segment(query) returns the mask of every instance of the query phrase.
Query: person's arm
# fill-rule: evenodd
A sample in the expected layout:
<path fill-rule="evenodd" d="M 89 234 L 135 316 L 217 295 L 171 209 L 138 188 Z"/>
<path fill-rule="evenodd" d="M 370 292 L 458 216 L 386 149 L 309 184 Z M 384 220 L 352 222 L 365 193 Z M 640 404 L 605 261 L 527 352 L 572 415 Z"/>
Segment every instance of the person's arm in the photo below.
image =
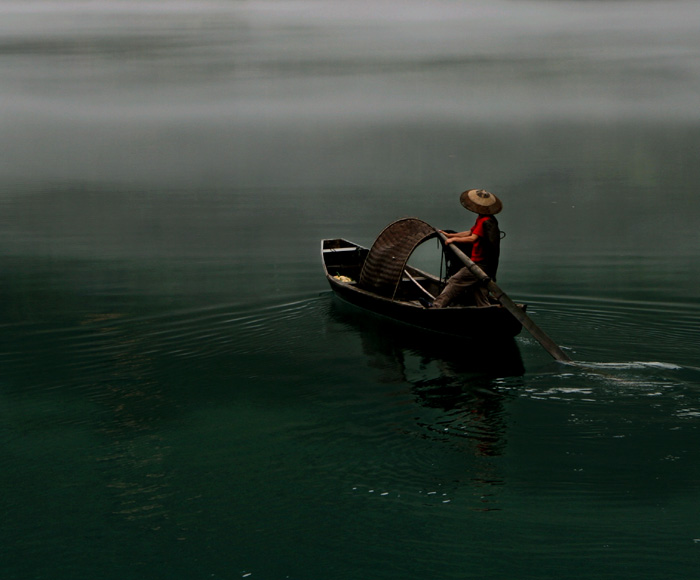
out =
<path fill-rule="evenodd" d="M 456 232 L 450 233 L 440 230 L 440 232 L 448 238 L 459 237 L 465 237 L 471 235 L 471 230 L 467 230 L 462 232 Z"/>
<path fill-rule="evenodd" d="M 445 244 L 448 245 L 451 243 L 472 243 L 476 241 L 479 237 L 478 235 L 469 233 L 468 235 L 462 235 L 468 232 L 465 232 L 449 237 L 445 240 Z"/>

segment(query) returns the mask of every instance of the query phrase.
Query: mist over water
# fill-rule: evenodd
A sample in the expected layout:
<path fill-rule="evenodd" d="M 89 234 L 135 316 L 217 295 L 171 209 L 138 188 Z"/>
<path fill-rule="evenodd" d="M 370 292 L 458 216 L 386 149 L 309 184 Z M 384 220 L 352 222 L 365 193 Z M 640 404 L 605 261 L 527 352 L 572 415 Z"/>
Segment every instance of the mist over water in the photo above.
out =
<path fill-rule="evenodd" d="M 462 128 L 465 143 L 476 127 L 489 134 L 498 126 L 519 130 L 519 146 L 539 134 L 541 123 L 615 124 L 622 121 L 697 124 L 697 94 L 700 87 L 699 41 L 696 32 L 700 9 L 692 2 L 390 2 L 234 2 L 174 2 L 1 3 L 2 99 L 5 122 L 2 156 L 5 174 L 65 179 L 110 179 L 173 183 L 206 179 L 250 185 L 286 185 L 292 180 L 329 186 L 345 166 L 353 171 L 340 177 L 359 185 L 381 170 L 400 174 L 399 167 L 387 166 L 387 148 L 403 142 L 400 128 L 416 127 L 424 133 L 441 124 Z M 411 154 L 430 164 L 423 140 L 412 139 Z"/>
<path fill-rule="evenodd" d="M 694 2 L 538 1 L 63 1 L 0 2 L 0 326 L 0 482 L 3 488 L 0 578 L 379 578 L 691 578 L 696 572 L 700 540 L 698 490 L 700 391 L 699 197 L 700 5 Z M 474 220 L 457 203 L 461 190 L 482 186 L 503 198 L 500 284 L 577 362 L 571 366 L 556 364 L 526 332 L 507 345 L 451 343 L 368 317 L 331 298 L 318 258 L 321 238 L 344 237 L 368 246 L 386 224 L 410 215 L 442 228 L 466 229 Z M 439 269 L 434 246 L 416 256 L 423 267 Z"/>

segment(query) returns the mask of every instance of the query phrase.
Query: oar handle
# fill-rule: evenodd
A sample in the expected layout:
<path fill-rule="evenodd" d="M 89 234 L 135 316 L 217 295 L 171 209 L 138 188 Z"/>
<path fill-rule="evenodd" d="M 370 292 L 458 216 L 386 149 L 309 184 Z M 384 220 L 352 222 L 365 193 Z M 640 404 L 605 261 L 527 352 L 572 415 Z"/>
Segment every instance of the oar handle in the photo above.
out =
<path fill-rule="evenodd" d="M 571 362 L 571 358 L 541 329 L 535 323 L 521 308 L 517 306 L 497 284 L 476 264 L 454 244 L 446 244 L 447 238 L 442 232 L 438 231 L 438 235 L 445 245 L 451 249 L 470 271 L 475 276 L 485 284 L 491 295 L 519 321 L 523 326 L 549 353 L 556 360 L 562 362 Z"/>

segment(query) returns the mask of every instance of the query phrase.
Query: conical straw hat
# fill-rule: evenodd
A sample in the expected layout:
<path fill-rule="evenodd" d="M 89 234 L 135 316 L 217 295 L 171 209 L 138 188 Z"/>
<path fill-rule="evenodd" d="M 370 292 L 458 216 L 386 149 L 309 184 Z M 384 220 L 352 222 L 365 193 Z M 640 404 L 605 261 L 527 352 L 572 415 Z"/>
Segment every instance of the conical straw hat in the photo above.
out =
<path fill-rule="evenodd" d="M 502 210 L 502 202 L 493 194 L 482 189 L 471 189 L 462 193 L 460 197 L 461 204 L 467 209 L 478 214 L 487 215 L 494 215 L 498 213 Z"/>

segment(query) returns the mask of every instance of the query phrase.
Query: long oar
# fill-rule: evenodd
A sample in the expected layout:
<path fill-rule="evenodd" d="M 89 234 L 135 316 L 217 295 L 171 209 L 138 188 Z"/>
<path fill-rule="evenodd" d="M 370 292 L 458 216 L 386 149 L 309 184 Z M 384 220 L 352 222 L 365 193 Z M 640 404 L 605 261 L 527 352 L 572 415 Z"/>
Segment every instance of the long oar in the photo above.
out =
<path fill-rule="evenodd" d="M 556 360 L 562 362 L 571 362 L 571 358 L 565 353 L 561 349 L 543 330 L 539 328 L 531 318 L 509 298 L 503 290 L 477 265 L 458 248 L 453 244 L 446 244 L 474 275 L 483 282 L 489 291 L 499 303 L 509 311 L 522 325 L 545 349 Z M 447 238 L 444 234 L 438 232 L 439 237 L 446 243 Z"/>

